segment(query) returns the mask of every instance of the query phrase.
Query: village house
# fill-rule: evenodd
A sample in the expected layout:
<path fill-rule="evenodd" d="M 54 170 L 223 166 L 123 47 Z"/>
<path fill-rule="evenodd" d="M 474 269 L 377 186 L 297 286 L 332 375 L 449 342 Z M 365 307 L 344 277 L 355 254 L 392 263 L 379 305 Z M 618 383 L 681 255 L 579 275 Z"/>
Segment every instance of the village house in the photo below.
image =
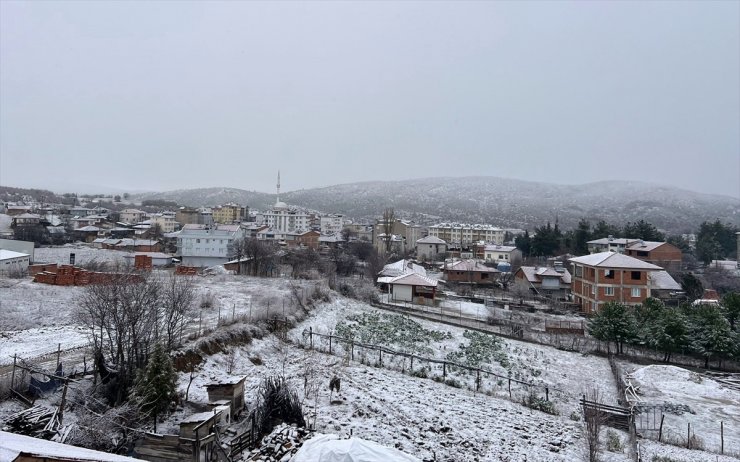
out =
<path fill-rule="evenodd" d="M 681 250 L 670 243 L 639 240 L 628 245 L 624 253 L 629 256 L 660 266 L 669 271 L 681 271 L 682 259 L 683 255 Z"/>
<path fill-rule="evenodd" d="M 394 235 L 388 235 L 381 233 L 376 236 L 376 240 L 374 242 L 374 246 L 380 255 L 385 255 L 388 253 L 400 255 L 405 254 L 405 240 L 402 236 L 393 234 Z M 387 250 L 387 246 L 390 246 L 390 251 Z"/>
<path fill-rule="evenodd" d="M 641 304 L 646 298 L 651 297 L 651 288 L 649 280 L 649 273 L 656 271 L 662 271 L 663 268 L 635 258 L 615 252 L 608 251 L 569 259 L 572 266 L 572 293 L 575 301 L 584 313 L 591 314 L 597 312 L 603 303 L 611 301 L 632 305 Z"/>
<path fill-rule="evenodd" d="M 475 260 L 463 260 L 454 262 L 450 264 L 446 263 L 443 271 L 445 281 L 450 282 L 467 284 L 486 285 L 490 285 L 494 284 L 498 276 L 501 272 L 494 268 L 485 265 Z"/>
<path fill-rule="evenodd" d="M 293 241 L 294 245 L 315 250 L 319 250 L 319 241 L 321 234 L 320 232 L 313 230 L 298 234 L 295 235 Z"/>
<path fill-rule="evenodd" d="M 124 223 L 130 224 L 134 224 L 138 223 L 142 221 L 146 218 L 146 212 L 136 209 L 123 209 L 119 214 L 119 220 Z"/>
<path fill-rule="evenodd" d="M 566 297 L 570 292 L 572 280 L 571 275 L 561 264 L 554 267 L 521 266 L 514 274 L 514 282 L 515 286 L 538 295 L 546 296 L 557 299 Z"/>
<path fill-rule="evenodd" d="M 427 236 L 416 241 L 416 248 L 417 258 L 424 261 L 435 261 L 444 257 L 447 251 L 447 243 L 443 240 L 433 236 Z"/>
<path fill-rule="evenodd" d="M 392 278 L 386 281 L 389 292 L 390 301 L 397 301 L 410 302 L 423 305 L 433 305 L 435 300 L 436 290 L 438 281 L 416 273 L 408 273 Z"/>
<path fill-rule="evenodd" d="M 522 259 L 522 252 L 514 246 L 499 245 L 493 244 L 495 245 L 486 245 L 484 248 L 484 255 L 483 257 L 486 262 L 500 263 L 501 262 L 509 263 L 511 265 L 520 264 Z"/>
<path fill-rule="evenodd" d="M 344 225 L 344 229 L 348 229 L 350 236 L 363 241 L 373 242 L 373 231 L 374 229 L 372 225 L 364 224 L 357 224 L 353 223 Z"/>
<path fill-rule="evenodd" d="M 599 253 L 609 251 L 624 254 L 627 247 L 633 243 L 638 241 L 638 239 L 622 238 L 616 238 L 611 235 L 607 237 L 589 241 L 587 243 L 587 247 L 590 254 Z"/>

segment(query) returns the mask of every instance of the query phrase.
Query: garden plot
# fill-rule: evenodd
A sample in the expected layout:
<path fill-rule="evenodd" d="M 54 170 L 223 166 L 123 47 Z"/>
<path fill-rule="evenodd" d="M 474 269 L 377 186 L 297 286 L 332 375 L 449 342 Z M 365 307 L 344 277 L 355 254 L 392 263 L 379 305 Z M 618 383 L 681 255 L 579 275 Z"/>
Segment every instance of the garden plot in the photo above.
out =
<path fill-rule="evenodd" d="M 529 409 L 518 404 L 427 380 L 418 379 L 396 372 L 355 363 L 344 364 L 343 359 L 308 350 L 301 350 L 270 337 L 263 340 L 255 340 L 252 345 L 236 349 L 232 353 L 215 355 L 209 358 L 190 388 L 190 400 L 206 401 L 205 384 L 222 376 L 231 364 L 234 375 L 246 375 L 246 400 L 251 401 L 262 379 L 273 374 L 283 374 L 298 392 L 309 413 L 309 418 L 319 432 L 364 438 L 428 460 L 454 461 L 477 460 L 540 461 L 576 461 L 582 452 L 581 425 L 565 416 L 554 416 Z M 329 380 L 335 376 L 341 378 L 341 393 L 333 395 L 331 403 L 328 386 Z M 180 377 L 179 389 L 184 390 L 189 379 L 185 374 Z M 175 430 L 174 422 L 169 424 L 170 432 Z M 612 460 L 627 461 L 626 456 Z"/>
<path fill-rule="evenodd" d="M 400 329 L 403 322 L 381 322 L 367 329 L 371 334 L 356 337 L 357 341 L 370 341 L 398 351 L 408 352 L 431 358 L 459 363 L 491 371 L 501 377 L 482 375 L 481 391 L 501 396 L 508 396 L 508 377 L 539 386 L 533 388 L 515 384 L 513 393 L 518 400 L 532 392 L 541 398 L 545 395 L 544 388 L 549 387 L 550 397 L 561 414 L 580 413 L 579 398 L 593 388 L 599 389 L 606 404 L 617 404 L 617 388 L 607 359 L 599 357 L 563 351 L 547 346 L 512 340 L 471 331 L 465 334 L 465 329 L 407 317 L 421 328 Z M 290 334 L 294 341 L 304 342 L 303 330 L 311 327 L 314 332 L 344 334 L 346 324 L 369 323 L 368 313 L 375 313 L 375 318 L 386 319 L 404 317 L 386 313 L 354 300 L 339 298 L 331 303 L 324 304 Z M 476 374 L 453 369 L 448 371 L 447 378 L 453 385 L 475 388 Z M 418 361 L 414 365 L 414 374 L 441 379 L 442 367 Z M 409 371 L 410 361 L 389 357 L 383 361 L 387 367 Z M 355 348 L 355 359 L 372 363 L 377 362 L 377 353 Z M 336 355 L 346 355 L 342 345 L 334 345 Z M 430 335 L 429 331 L 445 335 Z M 324 343 L 321 349 L 328 349 Z"/>
<path fill-rule="evenodd" d="M 666 462 L 736 462 L 739 460 L 737 456 L 712 454 L 706 452 L 688 449 L 660 443 L 656 441 L 646 440 L 639 440 L 641 458 L 645 461 Z"/>
<path fill-rule="evenodd" d="M 633 370 L 630 375 L 632 384 L 638 388 L 639 396 L 644 404 L 670 405 L 673 410 L 664 412 L 665 418 L 663 432 L 663 441 L 672 441 L 682 445 L 686 444 L 688 424 L 691 423 L 691 434 L 696 436 L 707 450 L 720 453 L 720 422 L 724 422 L 724 444 L 725 454 L 740 455 L 740 392 L 723 386 L 709 378 L 679 367 L 663 365 L 651 365 Z"/>
<path fill-rule="evenodd" d="M 88 346 L 90 342 L 87 330 L 76 326 L 49 327 L 35 328 L 20 331 L 6 332 L 0 333 L 0 365 L 13 364 L 13 355 L 26 359 L 55 353 L 60 345 L 62 350 Z"/>

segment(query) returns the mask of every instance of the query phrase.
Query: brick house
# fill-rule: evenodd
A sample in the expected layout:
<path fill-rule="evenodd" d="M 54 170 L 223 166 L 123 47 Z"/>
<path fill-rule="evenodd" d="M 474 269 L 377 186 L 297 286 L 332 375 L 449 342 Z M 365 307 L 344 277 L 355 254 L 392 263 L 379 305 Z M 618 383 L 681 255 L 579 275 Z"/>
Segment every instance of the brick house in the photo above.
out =
<path fill-rule="evenodd" d="M 451 282 L 484 285 L 493 284 L 497 278 L 500 271 L 496 269 L 480 263 L 476 260 L 461 260 L 445 266 L 444 271 L 444 277 L 446 281 Z"/>
<path fill-rule="evenodd" d="M 680 271 L 682 262 L 682 251 L 673 245 L 665 242 L 645 241 L 639 240 L 627 246 L 625 250 L 626 255 L 660 266 L 669 271 Z"/>
<path fill-rule="evenodd" d="M 553 267 L 522 266 L 514 274 L 514 284 L 522 289 L 533 292 L 540 295 L 548 295 L 552 297 L 564 297 L 570 292 L 572 280 L 571 275 L 563 266 Z"/>
<path fill-rule="evenodd" d="M 318 250 L 319 246 L 319 240 L 321 233 L 315 230 L 311 230 L 300 234 L 296 234 L 294 237 L 293 243 L 298 246 L 309 248 L 313 250 Z"/>
<path fill-rule="evenodd" d="M 609 251 L 568 259 L 572 266 L 572 291 L 574 302 L 580 305 L 583 312 L 590 314 L 598 311 L 603 303 L 613 301 L 629 305 L 638 305 L 651 295 L 651 286 L 649 280 L 649 273 L 664 270 L 661 267 L 623 254 Z"/>

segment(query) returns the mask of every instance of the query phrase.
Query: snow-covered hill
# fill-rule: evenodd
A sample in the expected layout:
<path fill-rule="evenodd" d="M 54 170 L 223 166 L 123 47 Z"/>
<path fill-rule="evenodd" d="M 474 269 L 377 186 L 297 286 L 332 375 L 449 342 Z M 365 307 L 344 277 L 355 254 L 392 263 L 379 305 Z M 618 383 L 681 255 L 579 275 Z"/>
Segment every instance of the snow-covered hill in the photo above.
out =
<path fill-rule="evenodd" d="M 379 217 L 385 208 L 393 207 L 399 216 L 423 222 L 448 221 L 492 223 L 509 227 L 530 228 L 557 219 L 564 228 L 573 227 L 582 217 L 593 222 L 603 219 L 614 224 L 644 219 L 667 231 L 678 233 L 694 231 L 702 221 L 715 219 L 740 224 L 740 200 L 727 196 L 709 195 L 671 187 L 639 182 L 613 181 L 574 185 L 564 185 L 531 182 L 493 177 L 446 177 L 393 181 L 362 182 L 288 192 L 281 195 L 281 200 L 293 205 L 323 212 L 341 213 L 358 219 Z M 247 205 L 255 209 L 263 209 L 275 202 L 275 195 L 230 188 L 207 188 L 136 195 L 137 199 L 165 199 L 192 206 L 216 205 L 231 201 Z"/>

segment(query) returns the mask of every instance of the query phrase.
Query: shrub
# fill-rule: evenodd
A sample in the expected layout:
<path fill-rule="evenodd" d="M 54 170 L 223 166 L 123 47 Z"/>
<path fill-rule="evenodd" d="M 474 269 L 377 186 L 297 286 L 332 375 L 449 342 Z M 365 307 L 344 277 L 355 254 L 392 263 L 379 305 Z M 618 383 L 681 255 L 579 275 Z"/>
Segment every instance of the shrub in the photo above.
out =
<path fill-rule="evenodd" d="M 609 429 L 606 434 L 607 442 L 606 446 L 608 451 L 613 452 L 623 452 L 624 448 L 619 436 L 614 430 Z"/>
<path fill-rule="evenodd" d="M 547 413 L 553 415 L 559 415 L 559 413 L 552 402 L 539 397 L 532 391 L 521 400 L 523 405 L 532 409 Z"/>
<path fill-rule="evenodd" d="M 283 376 L 272 376 L 264 379 L 259 389 L 257 403 L 249 415 L 254 419 L 255 430 L 260 437 L 269 433 L 279 423 L 295 424 L 300 427 L 305 427 L 306 423 L 299 398 L 297 393 L 289 387 Z"/>
<path fill-rule="evenodd" d="M 576 411 L 573 411 L 570 415 L 570 420 L 577 422 L 580 421 L 581 417 L 581 416 L 580 412 Z"/>
<path fill-rule="evenodd" d="M 415 377 L 422 378 L 428 378 L 428 370 L 426 367 L 422 367 L 422 368 L 414 370 L 412 370 L 410 374 Z"/>

